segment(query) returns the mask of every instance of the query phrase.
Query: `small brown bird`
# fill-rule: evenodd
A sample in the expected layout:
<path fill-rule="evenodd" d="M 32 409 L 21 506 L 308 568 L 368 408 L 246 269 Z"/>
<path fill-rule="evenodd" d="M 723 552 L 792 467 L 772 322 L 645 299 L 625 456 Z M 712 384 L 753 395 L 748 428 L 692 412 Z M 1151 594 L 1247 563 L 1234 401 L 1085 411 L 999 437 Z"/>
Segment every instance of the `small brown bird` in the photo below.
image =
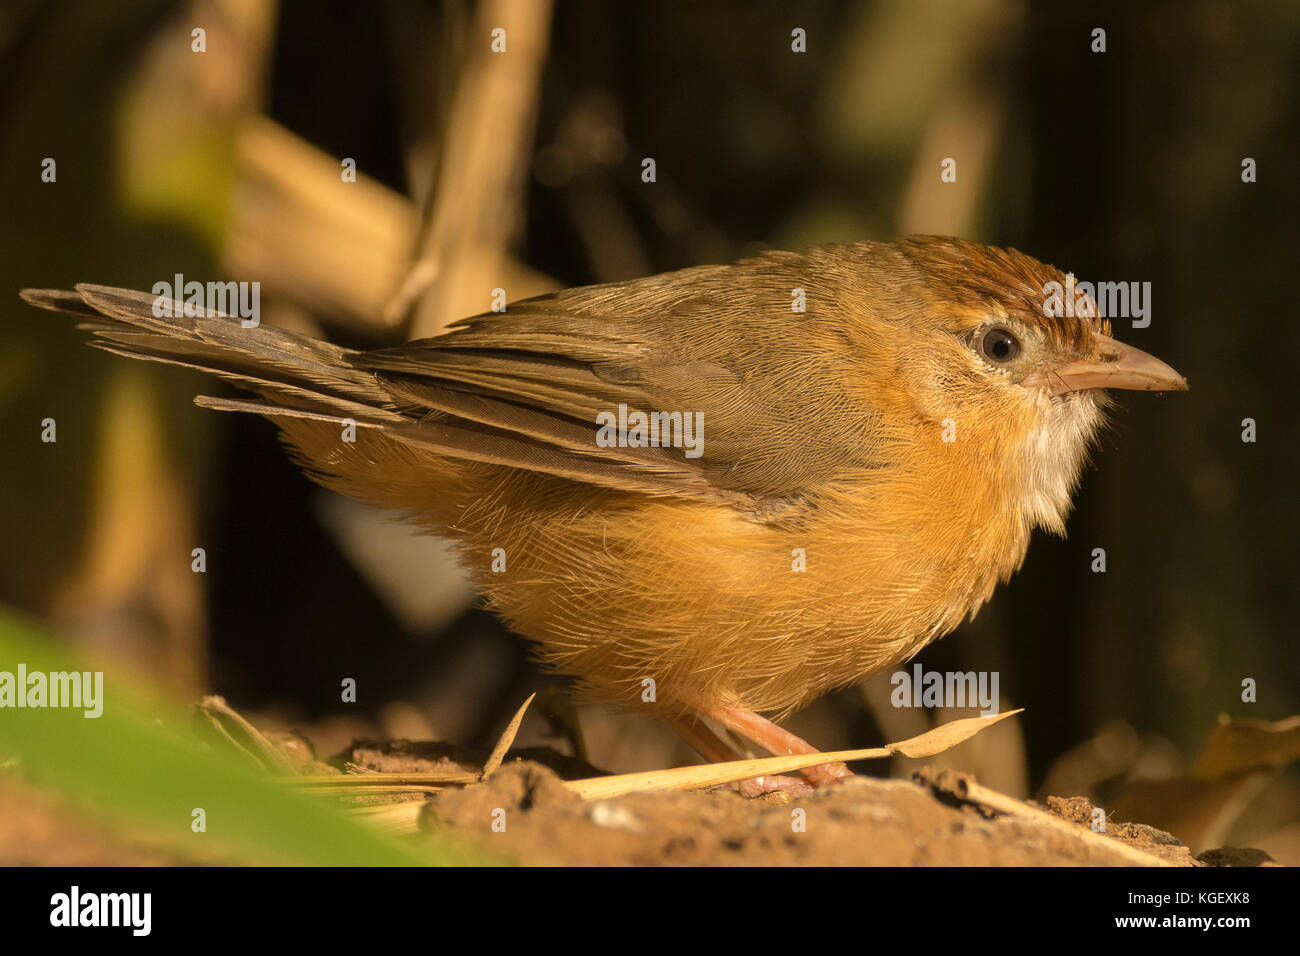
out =
<path fill-rule="evenodd" d="M 489 606 L 538 646 L 544 663 L 575 678 L 586 696 L 658 712 L 708 760 L 733 759 L 733 749 L 697 719 L 702 714 L 777 755 L 814 749 L 760 714 L 787 715 L 825 693 L 908 658 L 976 612 L 1021 564 L 1035 526 L 1060 534 L 1091 442 L 1102 423 L 1107 389 L 1183 390 L 1187 382 L 1167 364 L 1111 338 L 1109 322 L 1045 307 L 1048 283 L 1067 283 L 1065 274 L 1022 254 L 947 237 L 823 246 L 802 254 L 770 252 L 731 266 L 703 266 L 627 282 L 566 290 L 458 322 L 447 333 L 396 348 L 360 351 L 222 316 L 157 317 L 154 295 L 92 285 L 21 293 L 30 304 L 78 315 L 98 346 L 117 354 L 202 368 L 259 396 L 259 400 L 197 399 L 205 407 L 262 414 L 277 424 L 297 461 L 319 482 L 455 538 Z M 836 780 L 848 770 L 836 764 L 803 772 L 814 784 Z"/>

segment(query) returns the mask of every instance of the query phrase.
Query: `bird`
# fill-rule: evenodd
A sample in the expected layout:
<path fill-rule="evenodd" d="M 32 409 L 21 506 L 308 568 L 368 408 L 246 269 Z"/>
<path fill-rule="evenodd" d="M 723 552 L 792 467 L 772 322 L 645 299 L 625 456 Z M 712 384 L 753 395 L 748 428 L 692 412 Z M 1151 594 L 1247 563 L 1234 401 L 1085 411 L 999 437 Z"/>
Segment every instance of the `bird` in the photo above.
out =
<path fill-rule="evenodd" d="M 1107 390 L 1179 391 L 1189 385 L 1170 365 L 1113 337 L 1111 324 L 1087 295 L 1073 308 L 1049 308 L 1047 288 L 1073 287 L 1073 276 L 1017 251 L 950 236 L 819 245 L 801 253 L 769 250 L 729 265 L 704 265 L 621 282 L 565 289 L 454 322 L 441 335 L 366 351 L 204 310 L 158 307 L 159 295 L 99 285 L 21 291 L 31 305 L 70 314 L 109 353 L 202 369 L 250 394 L 250 398 L 196 397 L 201 407 L 264 416 L 276 425 L 291 456 L 312 479 L 453 540 L 487 607 L 534 645 L 544 666 L 572 679 L 576 697 L 657 714 L 707 761 L 736 759 L 742 738 L 775 755 L 818 752 L 779 723 L 818 697 L 901 662 L 972 617 L 1022 565 L 1034 529 L 1063 536 L 1072 500 L 1112 400 Z M 759 779 L 752 792 L 829 785 L 851 775 L 843 763 L 829 763 L 792 778 Z"/>

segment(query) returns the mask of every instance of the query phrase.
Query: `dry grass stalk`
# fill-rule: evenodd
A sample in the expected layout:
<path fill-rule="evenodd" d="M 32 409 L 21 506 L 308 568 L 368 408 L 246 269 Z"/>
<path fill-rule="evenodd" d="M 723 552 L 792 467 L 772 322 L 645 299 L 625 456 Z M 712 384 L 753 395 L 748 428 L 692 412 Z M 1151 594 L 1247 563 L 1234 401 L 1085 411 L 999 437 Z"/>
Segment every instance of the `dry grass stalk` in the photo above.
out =
<path fill-rule="evenodd" d="M 401 803 L 374 806 L 347 808 L 346 813 L 383 832 L 394 835 L 413 834 L 419 832 L 419 817 L 424 805 L 424 801 L 410 801 Z"/>
<path fill-rule="evenodd" d="M 564 784 L 587 800 L 602 799 L 637 791 L 688 790 L 716 786 L 767 775 L 782 774 L 834 762 L 884 758 L 899 755 L 911 757 L 928 757 L 953 747 L 990 726 L 1021 711 L 1016 710 L 986 718 L 964 718 L 947 723 L 918 736 L 882 747 L 751 759 L 571 781 Z"/>
<path fill-rule="evenodd" d="M 536 697 L 535 691 L 523 703 L 516 713 L 499 739 L 488 759 L 480 775 L 480 780 L 486 780 L 498 769 L 516 736 L 525 714 L 529 706 Z"/>
<path fill-rule="evenodd" d="M 413 337 L 437 334 L 451 321 L 489 308 L 491 288 L 504 287 L 512 299 L 520 297 L 520 290 L 500 285 L 508 245 L 520 223 L 540 90 L 540 74 L 547 54 L 551 15 L 550 0 L 487 0 L 478 6 L 472 31 L 481 40 L 468 48 L 431 172 L 436 178 L 421 240 L 404 278 L 390 287 L 396 291 L 382 310 L 385 323 L 399 325 L 414 307 Z M 495 54 L 488 40 L 496 28 L 504 29 L 508 55 Z"/>
<path fill-rule="evenodd" d="M 411 247 L 418 235 L 419 218 L 407 200 L 359 172 L 355 183 L 343 183 L 339 161 L 264 117 L 254 117 L 241 126 L 237 143 L 241 179 L 236 194 L 234 218 L 225 249 L 226 264 L 231 274 L 258 276 L 267 290 L 290 297 L 310 313 L 340 321 L 364 331 L 392 330 L 397 324 L 382 322 L 383 306 L 402 278 Z"/>
<path fill-rule="evenodd" d="M 913 738 L 878 748 L 824 752 L 749 759 L 619 775 L 564 781 L 565 786 L 587 800 L 604 799 L 633 792 L 701 789 L 768 775 L 781 774 L 834 762 L 884 758 L 899 755 L 917 758 L 932 756 L 959 744 L 992 725 L 1021 712 L 1016 710 L 985 718 L 965 718 L 953 721 Z M 493 756 L 480 774 L 457 771 L 422 773 L 373 773 L 313 776 L 286 778 L 286 782 L 317 792 L 326 787 L 353 792 L 361 786 L 383 785 L 394 792 L 481 782 L 497 769 L 517 730 L 531 697 L 520 709 L 503 735 Z"/>
<path fill-rule="evenodd" d="M 211 695 L 201 699 L 196 708 L 196 721 L 236 751 L 242 754 L 273 775 L 288 777 L 297 772 L 293 762 L 252 724 L 230 707 L 223 697 Z"/>

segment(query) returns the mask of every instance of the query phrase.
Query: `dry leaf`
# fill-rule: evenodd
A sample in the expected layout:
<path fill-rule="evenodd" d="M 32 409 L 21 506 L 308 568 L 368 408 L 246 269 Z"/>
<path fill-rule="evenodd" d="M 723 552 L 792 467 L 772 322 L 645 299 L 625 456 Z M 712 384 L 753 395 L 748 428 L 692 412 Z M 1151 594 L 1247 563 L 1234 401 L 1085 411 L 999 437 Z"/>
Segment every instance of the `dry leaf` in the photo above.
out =
<path fill-rule="evenodd" d="M 1005 718 L 1022 712 L 1023 708 L 1010 711 L 990 717 L 963 718 L 946 723 L 922 734 L 895 744 L 886 745 L 890 752 L 913 758 L 930 757 L 949 749 L 965 741 L 981 731 Z"/>
<path fill-rule="evenodd" d="M 1193 777 L 1205 780 L 1218 779 L 1249 770 L 1276 769 L 1300 758 L 1300 715 L 1275 722 L 1246 719 L 1236 719 L 1221 714 L 1218 724 L 1212 732 L 1193 771 Z"/>

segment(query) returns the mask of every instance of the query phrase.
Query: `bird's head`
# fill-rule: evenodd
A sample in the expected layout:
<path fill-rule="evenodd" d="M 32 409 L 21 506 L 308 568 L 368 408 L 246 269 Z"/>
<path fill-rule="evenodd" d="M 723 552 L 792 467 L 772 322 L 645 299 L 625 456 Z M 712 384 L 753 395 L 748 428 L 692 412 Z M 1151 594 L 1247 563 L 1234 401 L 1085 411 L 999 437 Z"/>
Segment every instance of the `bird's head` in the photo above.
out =
<path fill-rule="evenodd" d="M 905 321 L 914 345 L 898 352 L 899 370 L 913 404 L 924 416 L 953 422 L 956 440 L 972 459 L 983 463 L 1034 523 L 1060 533 L 1089 447 L 1104 419 L 1108 388 L 1153 391 L 1188 389 L 1187 381 L 1166 363 L 1112 337 L 1110 322 L 1098 317 L 1095 302 L 1084 296 L 1063 308 L 1059 297 L 1052 301 L 1052 287 L 1074 289 L 1063 272 L 1018 252 L 942 237 L 917 237 L 897 244 L 913 289 L 920 289 L 919 306 L 908 310 Z"/>

